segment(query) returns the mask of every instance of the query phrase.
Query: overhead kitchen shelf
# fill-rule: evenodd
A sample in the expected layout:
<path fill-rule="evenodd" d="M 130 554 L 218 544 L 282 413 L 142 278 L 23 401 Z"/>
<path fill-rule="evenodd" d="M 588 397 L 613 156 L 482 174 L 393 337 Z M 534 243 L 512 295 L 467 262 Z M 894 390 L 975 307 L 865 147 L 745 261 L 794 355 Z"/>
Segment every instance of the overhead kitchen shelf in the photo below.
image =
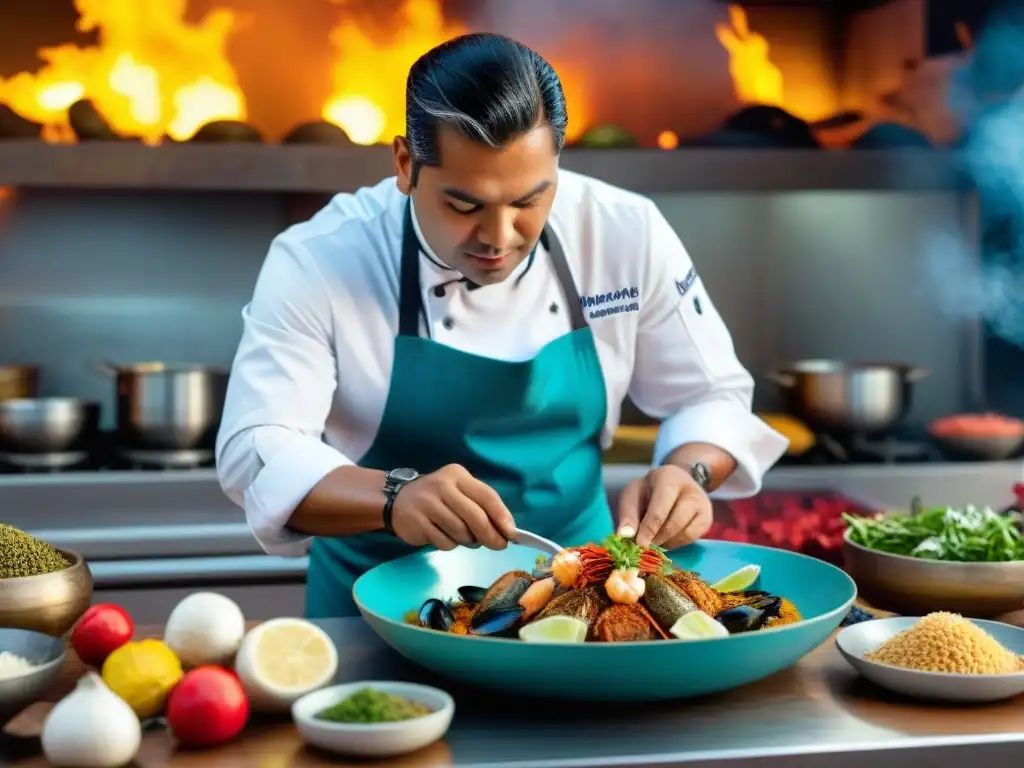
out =
<path fill-rule="evenodd" d="M 0 141 L 0 186 L 56 188 L 182 190 L 254 192 L 325 193 L 349 191 L 375 183 L 393 172 L 389 147 L 341 148 L 309 145 L 189 144 L 150 147 L 128 142 L 98 142 L 55 146 L 40 141 Z M 951 191 L 969 188 L 954 152 L 903 149 L 892 151 L 687 149 L 674 151 L 652 150 L 569 150 L 563 154 L 562 166 L 643 194 L 683 192 L 770 192 L 810 190 Z"/>

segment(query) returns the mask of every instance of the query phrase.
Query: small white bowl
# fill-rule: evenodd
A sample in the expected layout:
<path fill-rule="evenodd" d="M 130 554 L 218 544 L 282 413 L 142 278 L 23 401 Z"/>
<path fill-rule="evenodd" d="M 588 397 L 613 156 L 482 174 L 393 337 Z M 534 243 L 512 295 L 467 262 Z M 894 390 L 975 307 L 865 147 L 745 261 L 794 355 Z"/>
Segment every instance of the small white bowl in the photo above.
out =
<path fill-rule="evenodd" d="M 920 620 L 916 617 L 893 617 L 862 622 L 843 629 L 836 638 L 836 644 L 842 656 L 865 678 L 878 685 L 894 692 L 918 698 L 951 703 L 978 703 L 993 702 L 1011 698 L 1024 692 L 1024 672 L 992 675 L 927 672 L 902 668 L 867 660 L 865 654 L 875 649 L 895 635 L 911 627 Z M 1020 655 L 1024 654 L 1024 629 L 1000 622 L 975 619 L 968 619 L 1011 652 Z"/>
<path fill-rule="evenodd" d="M 450 695 L 434 687 L 394 681 L 367 681 L 336 685 L 310 693 L 296 701 L 292 707 L 292 717 L 301 735 L 307 743 L 330 752 L 359 757 L 392 757 L 416 751 L 442 738 L 449 729 L 455 710 L 454 701 Z M 430 708 L 431 714 L 402 721 L 375 724 L 355 723 L 338 723 L 315 719 L 317 713 L 340 702 L 357 691 L 368 688 L 418 702 Z"/>

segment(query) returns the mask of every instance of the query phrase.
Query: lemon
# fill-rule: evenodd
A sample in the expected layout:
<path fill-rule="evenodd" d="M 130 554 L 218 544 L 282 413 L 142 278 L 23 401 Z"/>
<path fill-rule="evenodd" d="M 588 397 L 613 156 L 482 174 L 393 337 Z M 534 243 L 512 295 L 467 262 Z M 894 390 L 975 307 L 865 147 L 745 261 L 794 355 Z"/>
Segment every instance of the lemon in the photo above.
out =
<path fill-rule="evenodd" d="M 338 656 L 334 643 L 322 629 L 308 621 L 296 618 L 280 618 L 267 621 L 251 629 L 243 639 L 236 658 L 235 669 L 254 708 L 263 711 L 286 711 L 298 698 L 331 682 L 337 670 Z"/>
<path fill-rule="evenodd" d="M 686 640 L 694 640 L 718 638 L 729 636 L 729 632 L 724 626 L 709 615 L 700 611 L 693 611 L 684 615 L 674 623 L 669 633 L 677 639 Z"/>
<path fill-rule="evenodd" d="M 717 582 L 711 585 L 712 589 L 721 592 L 737 592 L 747 590 L 756 582 L 759 577 L 761 567 L 755 564 L 750 564 L 743 567 L 723 578 Z"/>
<path fill-rule="evenodd" d="M 129 642 L 113 651 L 102 664 L 101 677 L 108 687 L 112 691 L 133 709 L 141 720 L 156 716 L 163 710 L 168 695 L 183 675 L 182 665 L 176 654 L 161 640 L 146 639 L 138 641 Z"/>
<path fill-rule="evenodd" d="M 520 639 L 526 642 L 543 643 L 581 643 L 585 641 L 588 630 L 587 624 L 581 620 L 567 616 L 555 615 L 523 626 L 519 632 Z"/>

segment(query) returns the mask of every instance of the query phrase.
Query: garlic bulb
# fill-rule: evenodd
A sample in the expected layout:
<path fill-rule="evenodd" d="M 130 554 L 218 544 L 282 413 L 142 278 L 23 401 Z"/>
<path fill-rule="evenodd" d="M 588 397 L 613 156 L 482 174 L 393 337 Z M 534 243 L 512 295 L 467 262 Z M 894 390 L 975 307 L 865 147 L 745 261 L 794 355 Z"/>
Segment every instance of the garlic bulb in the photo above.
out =
<path fill-rule="evenodd" d="M 131 762 L 138 753 L 141 740 L 141 724 L 133 710 L 107 687 L 101 678 L 93 672 L 87 672 L 78 682 L 76 688 L 56 704 L 46 718 L 42 732 L 41 741 L 44 754 L 50 763 L 61 768 L 117 768 Z"/>

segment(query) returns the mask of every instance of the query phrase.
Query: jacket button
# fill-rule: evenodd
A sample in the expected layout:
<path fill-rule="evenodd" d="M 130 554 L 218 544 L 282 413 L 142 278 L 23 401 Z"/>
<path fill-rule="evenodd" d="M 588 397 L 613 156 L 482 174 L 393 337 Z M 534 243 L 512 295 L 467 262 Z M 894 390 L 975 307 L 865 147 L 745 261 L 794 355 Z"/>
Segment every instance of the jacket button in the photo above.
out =
<path fill-rule="evenodd" d="M 445 317 L 443 320 L 443 327 L 448 330 L 451 330 L 454 326 L 454 322 L 451 317 Z"/>
<path fill-rule="evenodd" d="M 441 298 L 445 296 L 445 287 L 442 285 L 434 287 L 433 292 L 436 297 Z"/>
<path fill-rule="evenodd" d="M 552 314 L 556 314 L 559 310 L 557 303 L 553 302 L 550 306 L 548 311 Z"/>

